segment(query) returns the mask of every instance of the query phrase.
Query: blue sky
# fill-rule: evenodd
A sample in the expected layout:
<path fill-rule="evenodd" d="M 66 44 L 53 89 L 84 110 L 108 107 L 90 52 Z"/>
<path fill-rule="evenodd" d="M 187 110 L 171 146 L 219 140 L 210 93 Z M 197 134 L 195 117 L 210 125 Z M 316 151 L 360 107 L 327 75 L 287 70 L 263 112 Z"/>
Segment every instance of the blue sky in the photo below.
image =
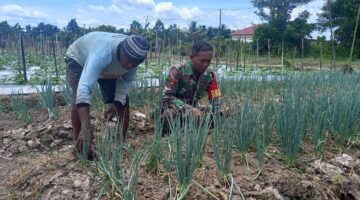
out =
<path fill-rule="evenodd" d="M 260 18 L 254 13 L 256 10 L 249 0 L 177 0 L 173 1 L 147 0 L 0 0 L 0 21 L 7 20 L 9 24 L 13 25 L 18 22 L 23 26 L 27 25 L 36 26 L 39 22 L 43 22 L 52 24 L 62 28 L 74 17 L 77 21 L 79 26 L 94 27 L 103 24 L 116 26 L 118 28 L 123 28 L 127 29 L 132 21 L 136 20 L 142 24 L 145 24 L 147 17 L 152 27 L 157 19 L 162 20 L 166 27 L 171 24 L 176 24 L 180 27 L 187 27 L 190 21 L 196 21 L 200 24 L 215 27 L 219 25 L 219 9 L 223 9 L 222 14 L 222 23 L 233 30 L 244 28 L 254 23 L 261 23 Z M 295 18 L 301 11 L 308 10 L 311 14 L 310 21 L 315 22 L 324 0 L 313 0 L 312 3 L 296 8 L 291 15 Z"/>

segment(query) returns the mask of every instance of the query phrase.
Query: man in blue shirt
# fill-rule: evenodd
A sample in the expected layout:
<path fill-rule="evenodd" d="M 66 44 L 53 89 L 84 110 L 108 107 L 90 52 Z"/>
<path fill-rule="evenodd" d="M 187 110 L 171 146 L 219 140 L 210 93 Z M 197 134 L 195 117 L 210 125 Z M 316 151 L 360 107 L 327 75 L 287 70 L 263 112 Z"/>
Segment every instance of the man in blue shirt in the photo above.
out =
<path fill-rule="evenodd" d="M 112 116 L 116 115 L 118 120 L 118 125 L 119 131 L 122 130 L 122 136 L 125 141 L 126 134 L 129 123 L 129 102 L 128 93 L 131 82 L 134 80 L 136 74 L 137 66 L 145 60 L 149 49 L 149 45 L 145 38 L 136 35 L 128 36 L 120 34 L 103 32 L 91 32 L 77 39 L 68 49 L 66 53 L 67 73 L 67 79 L 72 89 L 72 102 L 71 119 L 74 129 L 74 142 L 75 148 L 78 152 L 82 152 L 83 141 L 87 141 L 90 145 L 88 152 L 88 159 L 93 159 L 93 128 L 90 122 L 90 103 L 91 91 L 97 80 L 100 87 L 104 102 L 109 105 L 109 109 L 104 113 L 105 118 L 109 120 Z"/>

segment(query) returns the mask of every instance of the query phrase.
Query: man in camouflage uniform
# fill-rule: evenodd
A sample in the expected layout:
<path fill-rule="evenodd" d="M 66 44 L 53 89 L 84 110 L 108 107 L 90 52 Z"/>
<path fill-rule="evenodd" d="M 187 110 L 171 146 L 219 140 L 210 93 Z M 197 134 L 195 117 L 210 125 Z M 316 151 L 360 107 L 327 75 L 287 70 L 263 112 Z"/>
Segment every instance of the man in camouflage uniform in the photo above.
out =
<path fill-rule="evenodd" d="M 169 125 L 169 120 L 173 120 L 177 116 L 183 117 L 192 115 L 197 117 L 201 116 L 206 112 L 210 111 L 210 109 L 202 107 L 199 103 L 200 99 L 207 94 L 208 98 L 212 105 L 212 112 L 222 112 L 223 108 L 223 103 L 221 97 L 220 89 L 217 83 L 215 73 L 208 70 L 208 66 L 210 65 L 213 54 L 213 49 L 211 45 L 205 42 L 199 42 L 193 45 L 190 55 L 190 61 L 180 66 L 174 66 L 169 69 L 169 74 L 165 80 L 161 103 L 161 115 L 164 121 L 164 128 L 167 129 Z M 164 132 L 168 132 L 168 130 L 164 130 Z"/>

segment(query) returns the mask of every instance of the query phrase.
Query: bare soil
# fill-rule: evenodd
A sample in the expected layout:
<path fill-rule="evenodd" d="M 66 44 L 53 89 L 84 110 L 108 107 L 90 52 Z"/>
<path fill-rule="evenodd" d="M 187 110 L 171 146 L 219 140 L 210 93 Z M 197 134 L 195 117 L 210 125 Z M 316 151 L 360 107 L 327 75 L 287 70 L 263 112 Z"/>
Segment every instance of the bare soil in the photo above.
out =
<path fill-rule="evenodd" d="M 81 162 L 78 158 L 73 155 L 72 140 L 72 129 L 69 108 L 65 106 L 56 107 L 58 114 L 57 120 L 47 120 L 47 114 L 45 110 L 32 109 L 33 123 L 28 125 L 16 119 L 10 108 L 2 109 L 0 123 L 0 199 L 113 199 L 109 194 L 101 190 L 101 177 L 86 163 Z M 194 179 L 200 186 L 193 184 L 190 189 L 186 199 L 216 199 L 228 199 L 230 189 L 232 192 L 232 199 L 284 199 L 360 199 L 360 162 L 359 143 L 355 143 L 348 148 L 344 148 L 341 152 L 336 144 L 328 144 L 325 154 L 320 158 L 315 157 L 311 145 L 304 145 L 300 154 L 294 165 L 288 167 L 282 158 L 278 147 L 271 146 L 265 158 L 264 169 L 260 174 L 254 150 L 251 150 L 245 158 L 234 151 L 232 165 L 233 186 L 231 190 L 231 184 L 224 183 L 219 176 L 213 155 L 210 138 L 207 142 L 204 167 L 197 169 L 194 175 Z M 168 199 L 176 193 L 176 173 L 163 173 L 155 174 L 144 172 L 144 160 L 140 167 L 137 189 L 137 198 L 141 200 L 146 199 Z M 140 110 L 148 117 L 140 119 L 132 114 L 128 143 L 136 148 L 145 142 L 150 141 L 153 136 L 152 124 L 149 116 L 150 110 Z M 101 118 L 101 113 L 93 112 L 94 120 Z M 8 103 L 8 97 L 1 97 L 4 106 Z M 139 112 L 134 108 L 131 113 Z M 128 159 L 125 166 L 129 166 Z M 208 192 L 201 188 L 205 188 Z"/>

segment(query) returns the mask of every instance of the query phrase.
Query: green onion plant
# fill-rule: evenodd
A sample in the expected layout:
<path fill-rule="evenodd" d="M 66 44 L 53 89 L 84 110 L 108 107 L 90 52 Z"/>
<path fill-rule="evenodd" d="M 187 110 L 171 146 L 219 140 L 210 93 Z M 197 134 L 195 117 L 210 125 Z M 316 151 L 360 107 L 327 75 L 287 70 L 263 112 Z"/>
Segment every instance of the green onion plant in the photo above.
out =
<path fill-rule="evenodd" d="M 281 147 L 284 155 L 288 164 L 292 164 L 296 156 L 300 149 L 305 132 L 306 128 L 308 103 L 306 99 L 302 99 L 297 92 L 291 89 L 287 89 L 285 92 L 283 102 L 275 104 L 275 120 L 276 132 L 280 139 Z"/>
<path fill-rule="evenodd" d="M 33 119 L 30 113 L 29 114 L 29 109 L 27 105 L 23 95 L 19 94 L 20 95 L 11 95 L 10 100 L 10 105 L 13 112 L 14 112 L 17 119 L 22 121 L 28 124 L 32 123 Z"/>
<path fill-rule="evenodd" d="M 243 105 L 242 104 L 239 112 L 235 110 L 236 122 L 235 128 L 236 132 L 236 142 L 235 144 L 237 148 L 242 156 L 245 156 L 249 149 L 251 144 L 252 144 L 254 137 L 257 133 L 259 130 L 259 110 L 252 102 L 248 101 L 246 101 Z"/>
<path fill-rule="evenodd" d="M 163 142 L 162 138 L 163 128 L 163 119 L 162 121 L 160 112 L 158 112 L 154 114 L 154 139 L 150 147 L 150 149 L 148 153 L 148 159 L 146 165 L 146 171 L 151 172 L 153 172 L 157 174 L 159 172 L 160 164 L 161 161 L 163 157 Z"/>
<path fill-rule="evenodd" d="M 234 124 L 236 124 L 236 115 L 232 114 L 228 118 L 217 116 L 215 116 L 214 121 L 214 128 L 211 134 L 213 151 L 214 151 L 215 162 L 220 173 L 221 180 L 228 184 L 228 179 L 231 172 L 232 149 L 235 138 Z"/>
<path fill-rule="evenodd" d="M 40 104 L 42 107 L 42 108 L 47 110 L 48 114 L 48 118 L 49 120 L 57 118 L 56 117 L 56 116 L 54 104 L 55 91 L 54 91 L 52 82 L 51 78 L 47 78 L 46 83 L 40 86 L 40 89 L 37 88 L 37 91 L 39 99 Z"/>

